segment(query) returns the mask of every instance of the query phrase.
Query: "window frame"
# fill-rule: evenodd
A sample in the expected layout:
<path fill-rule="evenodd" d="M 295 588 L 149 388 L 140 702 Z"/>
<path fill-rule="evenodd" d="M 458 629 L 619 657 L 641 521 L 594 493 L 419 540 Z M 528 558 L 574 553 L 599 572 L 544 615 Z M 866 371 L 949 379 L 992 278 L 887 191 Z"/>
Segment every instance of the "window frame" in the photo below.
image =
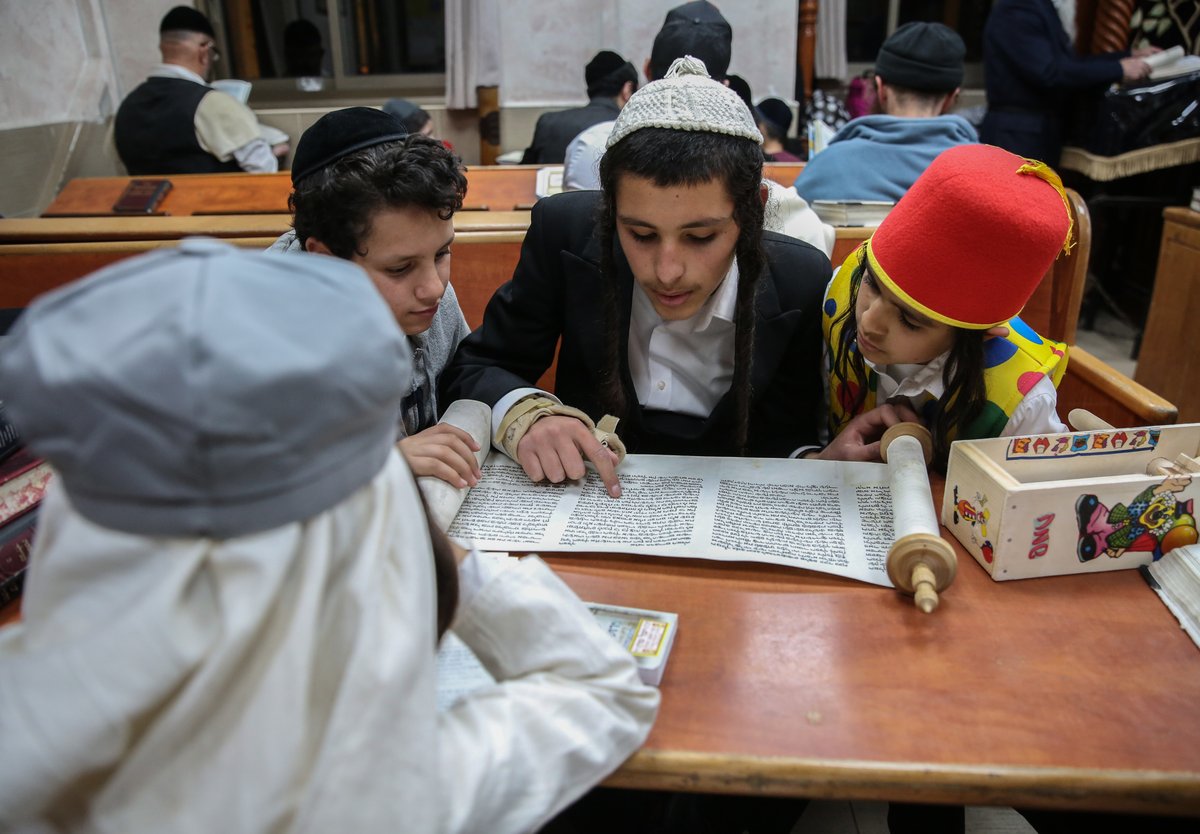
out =
<path fill-rule="evenodd" d="M 298 88 L 295 77 L 282 77 L 246 79 L 252 83 L 251 100 L 254 104 L 269 104 L 290 103 L 320 105 L 358 94 L 375 98 L 377 92 L 386 91 L 390 97 L 445 97 L 446 72 L 432 73 L 379 73 L 362 76 L 346 72 L 342 17 L 343 6 L 353 0 L 326 0 L 328 11 L 330 76 L 324 79 L 326 83 L 322 90 L 309 92 Z M 231 78 L 233 52 L 227 35 L 228 28 L 223 0 L 201 0 L 202 9 L 213 23 L 219 51 L 224 59 L 215 66 L 215 75 L 220 78 Z M 445 23 L 443 5 L 443 28 Z"/>

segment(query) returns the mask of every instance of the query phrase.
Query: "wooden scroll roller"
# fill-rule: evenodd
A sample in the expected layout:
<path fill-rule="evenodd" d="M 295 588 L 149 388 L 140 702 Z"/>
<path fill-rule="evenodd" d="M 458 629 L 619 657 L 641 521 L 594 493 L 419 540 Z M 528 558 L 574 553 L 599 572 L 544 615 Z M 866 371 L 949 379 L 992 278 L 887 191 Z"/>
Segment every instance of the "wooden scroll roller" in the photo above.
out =
<path fill-rule="evenodd" d="M 932 439 L 928 430 L 916 423 L 901 423 L 888 428 L 881 441 L 881 454 L 889 469 L 895 539 L 888 552 L 887 571 L 889 578 L 898 589 L 914 594 L 914 604 L 925 613 L 931 613 L 938 605 L 938 592 L 950 585 L 956 576 L 957 562 L 953 547 L 941 537 L 928 479 L 927 465 L 932 455 Z"/>

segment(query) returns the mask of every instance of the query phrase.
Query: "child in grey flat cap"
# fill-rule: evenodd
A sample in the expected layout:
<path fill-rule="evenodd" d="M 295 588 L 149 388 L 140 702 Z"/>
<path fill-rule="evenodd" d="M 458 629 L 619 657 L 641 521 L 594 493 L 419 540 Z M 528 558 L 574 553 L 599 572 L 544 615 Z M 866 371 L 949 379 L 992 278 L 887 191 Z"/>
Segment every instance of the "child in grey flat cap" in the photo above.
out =
<path fill-rule="evenodd" d="M 49 460 L 58 474 L 44 500 L 26 582 L 22 621 L 0 629 L 0 828 L 18 832 L 170 831 L 260 832 L 525 832 L 536 828 L 615 768 L 643 742 L 656 712 L 658 691 L 642 684 L 629 653 L 600 629 L 578 598 L 537 558 L 495 561 L 453 545 L 428 523 L 411 472 L 394 445 L 396 411 L 409 386 L 408 343 L 362 269 L 342 260 L 304 255 L 288 258 L 243 252 L 218 241 L 192 239 L 174 249 L 130 259 L 35 301 L 2 345 L 0 379 L 7 409 L 32 449 Z M 500 683 L 437 711 L 435 646 L 452 614 L 456 631 Z"/>
<path fill-rule="evenodd" d="M 514 279 L 499 289 L 488 306 L 482 327 L 464 340 L 442 379 L 449 397 L 477 399 L 493 405 L 494 443 L 520 464 L 531 479 L 558 482 L 583 477 L 586 461 L 594 465 L 613 498 L 620 493 L 611 417 L 619 418 L 618 433 L 628 451 L 657 454 L 787 456 L 801 447 L 817 444 L 822 411 L 820 304 L 832 270 L 824 253 L 794 238 L 763 231 L 762 141 L 749 110 L 733 90 L 709 78 L 701 61 L 678 59 L 664 79 L 647 84 L 632 96 L 615 123 L 601 166 L 602 192 L 569 192 L 537 202 Z M 554 358 L 559 344 L 554 395 L 533 387 Z M 834 446 L 834 452 L 848 458 L 858 449 Z"/>

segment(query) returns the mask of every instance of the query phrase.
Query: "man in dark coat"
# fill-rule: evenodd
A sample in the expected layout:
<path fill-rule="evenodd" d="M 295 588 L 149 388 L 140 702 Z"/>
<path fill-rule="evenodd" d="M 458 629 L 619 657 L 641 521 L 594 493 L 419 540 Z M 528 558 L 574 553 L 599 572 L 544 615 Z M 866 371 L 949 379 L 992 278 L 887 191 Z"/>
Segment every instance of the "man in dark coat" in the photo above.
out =
<path fill-rule="evenodd" d="M 521 161 L 524 164 L 563 164 L 567 146 L 580 132 L 598 123 L 613 121 L 624 104 L 637 88 L 637 70 L 617 53 L 603 49 L 588 63 L 585 72 L 589 102 L 586 106 L 543 114 L 538 120 L 531 145 L 526 150 Z"/>
<path fill-rule="evenodd" d="M 1141 57 L 1159 50 L 1155 48 L 1091 56 L 1077 55 L 1051 0 L 1000 0 L 992 8 L 985 27 L 983 53 L 988 110 L 980 131 L 981 142 L 997 145 L 1019 155 L 1057 165 L 1063 145 L 1064 120 L 1072 95 L 1101 91 L 1110 84 L 1147 78 L 1151 69 Z"/>

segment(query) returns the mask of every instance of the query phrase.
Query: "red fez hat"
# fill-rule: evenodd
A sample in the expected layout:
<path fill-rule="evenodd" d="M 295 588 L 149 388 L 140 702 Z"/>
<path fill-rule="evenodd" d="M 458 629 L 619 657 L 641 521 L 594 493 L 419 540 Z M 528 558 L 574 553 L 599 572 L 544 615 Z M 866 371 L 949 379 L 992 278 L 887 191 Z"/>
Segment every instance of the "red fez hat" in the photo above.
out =
<path fill-rule="evenodd" d="M 934 320 L 966 329 L 985 329 L 1003 323 L 1019 313 L 1059 253 L 1070 249 L 1073 221 L 1060 178 L 1047 164 L 1025 159 L 997 147 L 977 144 L 953 147 L 940 154 L 890 212 L 867 243 L 867 256 L 873 272 L 902 300 Z"/>

